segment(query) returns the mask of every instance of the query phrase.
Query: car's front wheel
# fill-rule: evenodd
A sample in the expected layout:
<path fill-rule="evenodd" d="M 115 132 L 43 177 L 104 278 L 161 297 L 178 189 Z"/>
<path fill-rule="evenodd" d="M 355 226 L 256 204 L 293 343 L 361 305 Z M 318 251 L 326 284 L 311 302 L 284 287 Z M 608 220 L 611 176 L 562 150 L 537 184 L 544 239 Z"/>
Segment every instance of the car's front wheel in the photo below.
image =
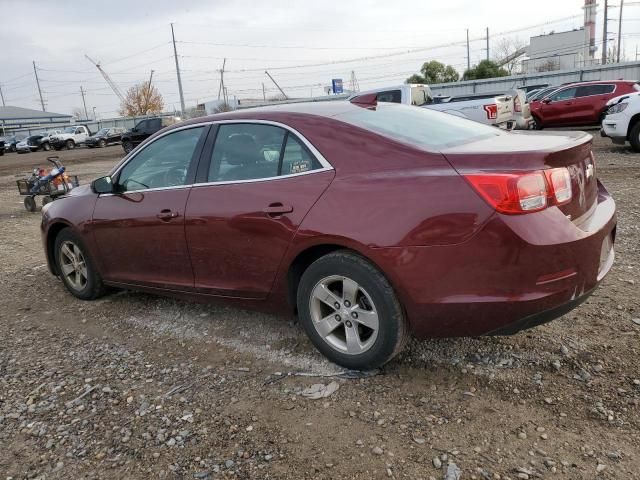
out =
<path fill-rule="evenodd" d="M 632 148 L 635 152 L 640 152 L 640 121 L 636 121 L 631 130 L 629 134 L 629 141 Z"/>
<path fill-rule="evenodd" d="M 50 151 L 51 148 L 49 143 L 47 142 L 46 142 L 42 144 L 42 149 L 45 151 Z"/>
<path fill-rule="evenodd" d="M 105 288 L 100 277 L 80 236 L 67 227 L 56 236 L 54 248 L 55 260 L 58 273 L 68 291 L 75 296 L 83 300 L 92 300 L 102 296 L 105 292 Z"/>
<path fill-rule="evenodd" d="M 71 150 L 75 148 L 75 142 L 72 140 L 67 140 L 65 144 L 66 148 L 69 150 Z"/>
<path fill-rule="evenodd" d="M 130 153 L 132 151 L 134 147 L 133 143 L 129 140 L 124 140 L 122 143 L 123 148 L 126 154 Z"/>
<path fill-rule="evenodd" d="M 311 264 L 303 274 L 298 288 L 297 303 L 300 321 L 313 344 L 330 360 L 347 368 L 365 370 L 376 368 L 386 363 L 401 351 L 408 337 L 408 329 L 403 310 L 392 287 L 384 275 L 371 263 L 359 255 L 346 251 L 338 251 L 322 257 Z"/>
<path fill-rule="evenodd" d="M 103 139 L 101 139 L 98 144 L 100 148 L 102 148 L 106 147 L 106 141 Z"/>

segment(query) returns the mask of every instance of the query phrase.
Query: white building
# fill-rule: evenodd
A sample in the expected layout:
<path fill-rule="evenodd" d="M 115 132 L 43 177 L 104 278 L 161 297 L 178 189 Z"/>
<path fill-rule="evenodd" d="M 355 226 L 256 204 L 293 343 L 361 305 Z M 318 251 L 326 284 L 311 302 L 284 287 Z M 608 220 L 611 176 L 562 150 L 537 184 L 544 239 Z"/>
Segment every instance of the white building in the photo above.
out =
<path fill-rule="evenodd" d="M 587 36 L 584 28 L 561 32 L 553 32 L 549 34 L 531 37 L 526 54 L 528 58 L 523 61 L 523 71 L 527 74 L 543 71 L 574 69 L 592 65 L 593 61 L 592 55 L 589 55 L 589 45 Z"/>

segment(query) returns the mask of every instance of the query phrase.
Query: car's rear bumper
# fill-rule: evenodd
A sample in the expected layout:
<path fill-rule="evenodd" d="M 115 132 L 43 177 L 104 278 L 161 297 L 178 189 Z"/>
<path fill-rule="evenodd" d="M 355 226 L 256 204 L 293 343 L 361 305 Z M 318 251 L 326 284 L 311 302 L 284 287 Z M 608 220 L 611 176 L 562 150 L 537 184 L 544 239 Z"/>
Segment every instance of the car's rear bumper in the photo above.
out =
<path fill-rule="evenodd" d="M 600 184 L 597 204 L 589 218 L 577 226 L 556 207 L 532 214 L 516 216 L 494 215 L 476 235 L 466 242 L 456 245 L 381 250 L 375 259 L 390 277 L 405 307 L 414 335 L 422 337 L 478 336 L 511 333 L 543 323 L 566 313 L 583 301 L 598 286 L 613 264 L 616 220 L 615 202 Z"/>

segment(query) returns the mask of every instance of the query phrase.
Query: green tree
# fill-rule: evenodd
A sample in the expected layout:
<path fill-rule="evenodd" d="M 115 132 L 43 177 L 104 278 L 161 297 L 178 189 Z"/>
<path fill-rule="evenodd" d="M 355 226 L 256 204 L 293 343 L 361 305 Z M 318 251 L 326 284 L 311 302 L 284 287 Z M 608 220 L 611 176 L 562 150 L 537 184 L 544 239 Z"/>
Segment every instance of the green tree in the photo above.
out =
<path fill-rule="evenodd" d="M 421 70 L 422 75 L 416 74 L 413 75 L 406 80 L 406 83 L 422 83 L 433 84 L 454 82 L 459 80 L 459 73 L 450 65 L 446 65 L 440 62 L 433 60 L 434 61 L 426 62 L 422 65 Z"/>
<path fill-rule="evenodd" d="M 463 75 L 463 80 L 471 80 L 491 78 L 501 77 L 510 75 L 506 69 L 500 67 L 494 62 L 490 60 L 482 60 L 479 64 L 465 71 Z"/>

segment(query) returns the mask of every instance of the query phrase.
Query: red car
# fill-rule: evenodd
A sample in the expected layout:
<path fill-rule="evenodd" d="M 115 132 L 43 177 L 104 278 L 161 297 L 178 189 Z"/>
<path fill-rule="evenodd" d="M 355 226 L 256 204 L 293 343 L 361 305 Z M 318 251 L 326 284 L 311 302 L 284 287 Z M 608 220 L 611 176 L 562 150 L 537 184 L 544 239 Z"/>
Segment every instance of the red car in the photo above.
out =
<path fill-rule="evenodd" d="M 634 81 L 611 80 L 613 81 L 603 81 L 583 82 L 564 85 L 541 99 L 530 102 L 530 109 L 535 122 L 535 127 L 539 129 L 549 127 L 599 125 L 606 114 L 607 103 L 611 98 L 640 90 L 640 85 Z"/>
<path fill-rule="evenodd" d="M 240 306 L 280 312 L 296 312 L 313 344 L 332 361 L 350 368 L 366 369 L 382 365 L 400 351 L 410 332 L 419 338 L 511 334 L 565 314 L 588 297 L 613 265 L 616 221 L 614 200 L 596 178 L 590 135 L 571 132 L 548 134 L 507 132 L 440 112 L 395 104 L 357 105 L 344 101 L 250 109 L 192 120 L 162 130 L 139 146 L 106 176 L 43 208 L 42 237 L 50 269 L 78 299 L 96 299 L 109 286 L 207 301 L 221 299 Z"/>

